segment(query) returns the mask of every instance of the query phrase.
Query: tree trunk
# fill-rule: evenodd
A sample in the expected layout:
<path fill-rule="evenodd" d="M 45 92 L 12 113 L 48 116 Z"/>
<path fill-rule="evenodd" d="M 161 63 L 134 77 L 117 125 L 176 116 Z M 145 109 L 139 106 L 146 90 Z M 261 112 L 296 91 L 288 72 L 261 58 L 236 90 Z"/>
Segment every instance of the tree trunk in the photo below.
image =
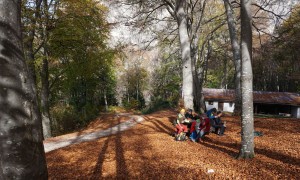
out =
<path fill-rule="evenodd" d="M 201 58 L 200 63 L 200 64 L 199 68 L 195 69 L 195 73 L 194 82 L 196 87 L 195 90 L 195 99 L 197 110 L 201 113 L 203 113 L 207 110 L 206 109 L 204 98 L 203 91 L 204 73 L 204 69 L 205 63 L 202 61 L 206 61 Z M 198 54 L 198 51 L 197 52 Z"/>
<path fill-rule="evenodd" d="M 25 56 L 26 54 L 26 63 L 28 68 L 28 72 L 31 83 L 33 85 L 33 89 L 36 94 L 37 94 L 36 85 L 37 85 L 36 80 L 37 80 L 35 66 L 35 59 L 33 49 L 33 38 L 32 36 L 32 40 L 31 37 L 30 38 L 31 40 L 28 40 L 30 42 L 26 42 L 24 46 L 26 50 L 24 51 L 26 51 Z"/>
<path fill-rule="evenodd" d="M 43 28 L 42 37 L 44 39 L 43 52 L 44 58 L 43 56 L 42 66 L 41 73 L 40 71 L 42 89 L 41 90 L 41 106 L 43 133 L 44 138 L 48 138 L 51 137 L 51 120 L 49 106 L 49 93 L 50 95 L 49 84 L 48 57 L 47 47 L 48 35 L 47 29 L 48 25 L 48 9 L 47 0 L 43 0 L 44 6 L 44 12 L 46 16 L 44 24 L 42 24 L 42 30 Z"/>
<path fill-rule="evenodd" d="M 199 92 L 200 96 L 200 105 L 201 109 L 199 110 L 203 113 L 204 111 L 205 113 L 207 109 L 206 108 L 204 96 L 203 89 L 203 84 L 206 79 L 207 69 L 207 65 L 209 57 L 210 59 L 211 53 L 211 48 L 212 50 L 210 43 L 210 38 L 207 38 L 207 50 L 206 57 L 204 54 L 203 56 L 206 42 L 202 44 L 201 51 L 199 52 L 200 62 L 200 68 L 199 68 L 197 73 L 198 73 L 200 84 Z"/>
<path fill-rule="evenodd" d="M 196 73 L 193 73 L 194 88 L 193 92 L 194 90 L 194 100 L 195 104 L 194 102 L 195 111 L 199 112 L 203 112 L 201 110 L 200 100 L 201 96 L 200 91 L 201 93 L 200 88 L 200 82 L 196 71 L 192 70 Z"/>
<path fill-rule="evenodd" d="M 241 135 L 241 148 L 238 157 L 243 159 L 254 158 L 254 131 L 253 108 L 253 80 L 251 60 L 252 60 L 252 27 L 251 4 L 251 0 L 242 0 L 241 3 L 241 50 L 242 72 L 241 82 L 242 92 L 242 120 L 241 124 L 242 128 Z"/>
<path fill-rule="evenodd" d="M 42 133 L 41 118 L 38 109 L 36 96 L 33 91 L 32 85 L 28 80 L 29 77 L 23 54 L 21 34 L 21 0 L 2 0 L 0 3 L 0 38 L 1 40 L 0 45 L 1 49 L 0 54 L 0 145 L 0 179 L 47 179 L 47 169 L 43 144 L 42 142 L 43 138 Z"/>
<path fill-rule="evenodd" d="M 105 111 L 108 112 L 108 105 L 106 93 L 106 90 L 104 90 L 104 97 L 105 107 Z"/>
<path fill-rule="evenodd" d="M 191 51 L 192 69 L 193 80 L 194 86 L 193 92 L 194 98 L 194 105 L 195 111 L 202 112 L 201 109 L 201 105 L 200 101 L 201 97 L 201 89 L 199 88 L 203 87 L 200 85 L 200 80 L 197 72 L 197 68 L 198 52 L 198 37 L 196 34 L 195 36 L 192 40 Z"/>
<path fill-rule="evenodd" d="M 242 111 L 241 98 L 242 98 L 241 93 L 241 64 L 240 49 L 238 41 L 238 39 L 236 31 L 236 24 L 234 16 L 232 7 L 229 1 L 230 0 L 224 0 L 225 10 L 226 8 L 227 22 L 231 41 L 231 45 L 233 50 L 233 54 L 235 69 L 235 105 L 234 114 L 238 116 L 240 116 Z"/>
<path fill-rule="evenodd" d="M 41 90 L 41 107 L 43 131 L 43 134 L 44 138 L 48 138 L 51 137 L 51 122 L 49 108 L 49 80 L 48 63 L 47 56 L 45 56 L 42 63 L 41 78 L 42 89 Z"/>
<path fill-rule="evenodd" d="M 37 85 L 36 81 L 37 81 L 35 66 L 34 44 L 34 39 L 36 32 L 36 23 L 38 18 L 40 18 L 40 9 L 42 1 L 43 0 L 36 0 L 35 5 L 36 5 L 35 10 L 34 17 L 28 18 L 31 19 L 30 24 L 30 29 L 26 38 L 26 40 L 24 44 L 25 52 L 25 58 L 28 69 L 29 76 L 29 80 L 33 86 L 33 90 L 36 95 L 37 95 Z"/>
<path fill-rule="evenodd" d="M 227 67 L 228 59 L 227 50 L 226 50 L 224 59 L 223 60 L 223 77 L 221 81 L 221 89 L 227 89 L 228 78 Z"/>
<path fill-rule="evenodd" d="M 187 15 L 185 11 L 186 5 L 186 1 L 184 0 L 177 0 L 176 3 L 176 15 L 179 31 L 179 35 L 181 51 L 182 61 L 183 80 L 182 87 L 184 103 L 185 108 L 189 108 L 193 109 L 194 108 L 194 104 L 193 99 L 194 101 L 193 92 L 193 83 L 192 68 L 191 53 L 190 44 L 190 40 L 188 34 L 187 19 Z"/>

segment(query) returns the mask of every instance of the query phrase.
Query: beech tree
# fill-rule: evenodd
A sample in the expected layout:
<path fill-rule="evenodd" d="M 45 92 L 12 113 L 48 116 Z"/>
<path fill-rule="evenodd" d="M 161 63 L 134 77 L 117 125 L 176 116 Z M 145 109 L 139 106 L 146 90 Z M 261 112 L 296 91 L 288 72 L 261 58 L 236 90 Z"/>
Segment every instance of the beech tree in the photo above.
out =
<path fill-rule="evenodd" d="M 188 33 L 188 22 L 186 10 L 187 8 L 187 4 L 185 0 L 177 0 L 176 2 L 175 9 L 175 13 L 178 26 L 179 37 L 180 41 L 181 52 L 182 64 L 182 74 L 183 80 L 182 87 L 182 91 L 184 102 L 184 107 L 194 109 L 194 105 L 193 86 L 192 63 L 191 56 L 191 45 Z"/>
<path fill-rule="evenodd" d="M 52 22 L 55 16 L 55 12 L 56 13 L 59 0 L 54 1 L 54 0 L 51 1 L 43 0 L 42 5 L 42 10 L 41 8 L 42 15 L 41 20 L 39 26 L 40 31 L 40 35 L 39 38 L 42 39 L 41 50 L 40 55 L 42 58 L 41 66 L 39 71 L 41 80 L 40 101 L 41 113 L 42 117 L 43 133 L 44 138 L 48 138 L 52 136 L 51 129 L 51 123 L 52 121 L 50 113 L 50 94 L 49 71 L 49 63 L 50 59 L 49 44 L 49 34 L 50 28 L 51 30 L 54 25 L 54 23 L 50 23 Z"/>
<path fill-rule="evenodd" d="M 240 50 L 239 43 L 237 35 L 237 31 L 236 24 L 237 26 L 235 19 L 233 9 L 231 2 L 233 2 L 230 0 L 224 0 L 224 4 L 226 11 L 227 21 L 230 37 L 233 55 L 234 62 L 235 66 L 235 105 L 234 114 L 237 115 L 241 115 L 241 68 L 241 63 Z"/>
<path fill-rule="evenodd" d="M 44 152 L 41 119 L 37 104 L 37 99 L 30 81 L 24 58 L 22 46 L 21 23 L 21 0 L 2 0 L 0 3 L 0 49 L 1 47 L 0 56 L 0 145 L 0 179 L 47 179 L 47 169 Z"/>
<path fill-rule="evenodd" d="M 22 1 L 22 20 L 21 18 L 23 33 L 23 38 L 24 50 L 25 58 L 27 65 L 30 78 L 29 80 L 31 80 L 33 85 L 33 89 L 36 94 L 37 94 L 37 89 L 36 85 L 37 77 L 35 67 L 35 56 L 37 52 L 35 49 L 35 45 L 34 42 L 37 31 L 38 22 L 41 15 L 41 11 L 40 13 L 41 8 L 42 0 L 31 1 L 29 0 L 24 0 L 26 1 Z"/>
<path fill-rule="evenodd" d="M 49 82 L 48 61 L 49 63 L 48 42 L 49 30 L 54 28 L 53 21 L 59 0 L 53 0 L 49 1 L 45 0 L 23 0 L 22 3 L 22 15 L 21 13 L 22 31 L 24 48 L 25 58 L 29 73 L 30 79 L 32 82 L 34 91 L 37 95 L 39 100 L 42 119 L 43 130 L 43 134 L 44 138 L 51 137 L 51 118 L 49 110 L 49 96 L 50 98 Z M 40 64 L 40 60 L 42 61 Z"/>
<path fill-rule="evenodd" d="M 242 73 L 241 79 L 242 101 L 242 108 L 241 129 L 242 127 L 241 134 L 241 148 L 238 157 L 246 159 L 254 157 L 254 130 L 253 107 L 253 81 L 252 66 L 251 62 L 252 58 L 252 23 L 251 6 L 252 0 L 242 0 L 241 3 L 241 51 Z"/>

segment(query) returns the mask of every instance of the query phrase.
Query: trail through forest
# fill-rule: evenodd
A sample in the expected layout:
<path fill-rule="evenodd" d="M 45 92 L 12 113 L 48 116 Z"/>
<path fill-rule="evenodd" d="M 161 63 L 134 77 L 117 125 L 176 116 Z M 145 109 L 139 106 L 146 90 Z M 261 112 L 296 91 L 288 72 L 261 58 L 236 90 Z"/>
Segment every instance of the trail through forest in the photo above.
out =
<path fill-rule="evenodd" d="M 74 133 L 54 138 L 50 138 L 45 141 L 44 142 L 44 148 L 46 153 L 51 151 L 57 149 L 71 145 L 89 141 L 95 140 L 102 137 L 112 135 L 128 129 L 132 127 L 136 124 L 139 123 L 144 120 L 143 117 L 135 115 L 131 115 L 127 113 L 120 113 L 113 115 L 117 118 L 124 118 L 129 119 L 121 123 L 119 120 L 119 124 L 116 125 L 107 129 L 100 129 L 94 127 L 93 131 L 90 127 L 86 130 L 78 133 Z"/>
<path fill-rule="evenodd" d="M 240 120 L 236 117 L 223 117 L 227 122 L 227 126 L 226 135 L 221 137 L 211 133 L 207 137 L 204 143 L 194 143 L 190 141 L 181 142 L 175 141 L 171 134 L 175 130 L 171 122 L 176 116 L 176 112 L 171 110 L 164 110 L 148 115 L 143 116 L 144 120 L 140 122 L 128 129 L 109 136 L 105 136 L 95 140 L 75 144 L 55 150 L 46 153 L 47 162 L 49 175 L 49 179 L 160 179 L 209 179 L 213 178 L 230 179 L 234 179 L 238 178 L 245 179 L 259 179 L 263 177 L 266 179 L 300 179 L 300 135 L 299 131 L 300 125 L 298 119 L 260 118 L 255 118 L 255 130 L 263 133 L 262 137 L 255 137 L 255 158 L 251 160 L 237 160 L 233 157 L 237 155 L 240 148 Z M 127 117 L 117 117 L 114 115 L 105 115 L 94 121 L 83 131 L 47 140 L 46 143 L 76 135 L 78 136 L 102 130 L 108 129 L 131 119 Z"/>

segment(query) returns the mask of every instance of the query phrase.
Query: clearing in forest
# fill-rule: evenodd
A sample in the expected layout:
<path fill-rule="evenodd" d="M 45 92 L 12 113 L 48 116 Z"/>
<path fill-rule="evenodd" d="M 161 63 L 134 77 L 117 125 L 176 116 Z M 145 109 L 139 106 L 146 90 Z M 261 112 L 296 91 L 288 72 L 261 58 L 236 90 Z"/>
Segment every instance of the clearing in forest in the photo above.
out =
<path fill-rule="evenodd" d="M 263 133 L 262 137 L 255 137 L 255 158 L 251 160 L 237 160 L 234 158 L 238 153 L 240 146 L 240 123 L 237 117 L 222 117 L 227 123 L 226 135 L 221 137 L 214 134 L 209 134 L 203 143 L 194 143 L 190 141 L 181 142 L 175 141 L 171 134 L 175 130 L 171 122 L 176 116 L 176 111 L 164 110 L 149 115 L 143 116 L 145 120 L 137 124 L 133 127 L 125 131 L 93 141 L 76 144 L 56 150 L 50 152 L 46 154 L 49 174 L 49 179 L 109 179 L 113 178 L 122 179 L 209 179 L 234 179 L 238 178 L 271 179 L 300 179 L 300 125 L 299 120 L 295 119 L 261 118 L 255 118 L 255 130 Z M 108 128 L 126 120 L 126 118 L 113 115 L 107 115 L 95 121 L 84 131 L 76 133 L 79 134 L 86 133 Z M 69 136 L 67 135 L 51 139 L 53 141 Z"/>

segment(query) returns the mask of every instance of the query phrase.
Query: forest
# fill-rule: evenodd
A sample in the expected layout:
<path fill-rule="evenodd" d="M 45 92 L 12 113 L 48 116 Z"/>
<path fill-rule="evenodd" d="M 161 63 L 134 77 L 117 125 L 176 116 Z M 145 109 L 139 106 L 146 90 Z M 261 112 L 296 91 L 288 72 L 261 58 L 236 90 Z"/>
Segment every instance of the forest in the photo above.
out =
<path fill-rule="evenodd" d="M 254 155 L 254 124 L 253 91 L 278 92 L 287 92 L 300 94 L 300 12 L 299 0 L 281 1 L 277 0 L 125 0 L 2 0 L 0 4 L 0 115 L 0 136 L 1 140 L 0 161 L 0 179 L 48 179 L 46 156 L 42 142 L 49 138 L 75 132 L 87 128 L 100 116 L 120 110 L 146 116 L 164 109 L 191 109 L 200 114 L 207 111 L 202 88 L 230 89 L 235 91 L 235 108 L 233 114 L 240 123 L 241 140 L 238 155 L 241 159 L 252 159 Z M 136 178 L 140 176 L 133 175 L 128 177 Z"/>

